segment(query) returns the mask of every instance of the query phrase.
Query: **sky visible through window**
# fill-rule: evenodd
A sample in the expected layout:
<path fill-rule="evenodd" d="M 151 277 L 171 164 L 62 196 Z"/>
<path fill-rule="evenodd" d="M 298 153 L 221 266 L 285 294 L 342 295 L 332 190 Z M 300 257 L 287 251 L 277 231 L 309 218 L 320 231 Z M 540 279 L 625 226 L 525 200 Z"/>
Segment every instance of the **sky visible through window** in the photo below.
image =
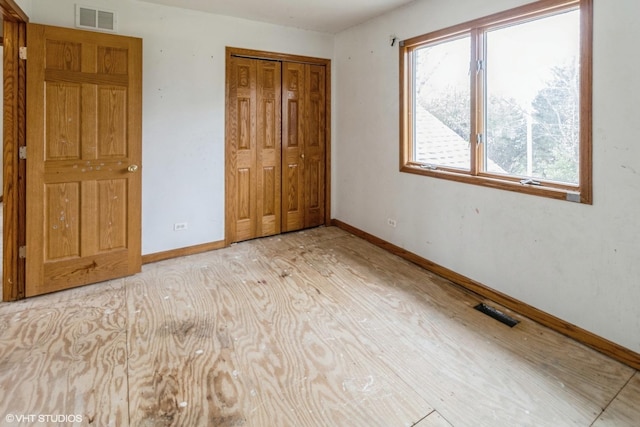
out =
<path fill-rule="evenodd" d="M 492 47 L 488 50 L 487 67 L 492 70 L 488 75 L 488 85 L 494 93 L 512 96 L 524 103 L 529 103 L 549 78 L 551 68 L 563 64 L 568 60 L 577 61 L 580 43 L 579 11 L 575 10 L 542 19 L 537 19 L 524 24 L 494 30 L 488 33 L 488 44 Z M 430 45 L 416 50 L 416 88 L 418 92 L 427 85 L 431 94 L 447 91 L 452 87 L 461 87 L 469 85 L 470 50 L 469 37 L 464 37 L 457 40 Z"/>
<path fill-rule="evenodd" d="M 552 77 L 551 73 L 552 67 L 577 65 L 580 41 L 579 11 L 575 10 L 550 17 L 488 32 L 487 79 L 488 90 L 497 95 L 513 97 L 523 106 L 530 105 L 533 99 Z"/>

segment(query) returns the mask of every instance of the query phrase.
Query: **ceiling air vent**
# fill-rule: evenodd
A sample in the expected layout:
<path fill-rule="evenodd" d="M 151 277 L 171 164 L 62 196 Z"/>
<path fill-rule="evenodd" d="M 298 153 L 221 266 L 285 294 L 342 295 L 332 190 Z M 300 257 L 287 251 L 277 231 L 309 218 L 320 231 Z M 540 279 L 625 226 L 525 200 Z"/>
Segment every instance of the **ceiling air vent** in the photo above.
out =
<path fill-rule="evenodd" d="M 76 13 L 75 18 L 76 27 L 80 28 L 111 32 L 117 32 L 117 17 L 116 13 L 112 11 L 102 10 L 80 5 L 76 5 Z"/>

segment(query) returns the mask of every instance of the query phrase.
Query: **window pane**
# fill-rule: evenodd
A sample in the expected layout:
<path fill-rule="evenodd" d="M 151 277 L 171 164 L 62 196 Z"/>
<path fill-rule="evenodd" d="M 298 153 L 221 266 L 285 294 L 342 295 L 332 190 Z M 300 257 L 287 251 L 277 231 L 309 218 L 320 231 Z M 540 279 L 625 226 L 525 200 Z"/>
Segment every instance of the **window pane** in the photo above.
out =
<path fill-rule="evenodd" d="M 579 68 L 580 34 L 579 11 L 575 10 L 513 26 L 489 31 L 486 35 L 486 81 L 487 87 L 486 110 L 486 134 L 485 167 L 486 171 L 578 184 L 579 148 Z"/>
<path fill-rule="evenodd" d="M 470 148 L 469 144 L 470 122 L 470 80 L 469 76 L 470 56 L 470 37 L 465 37 L 417 49 L 414 56 L 414 117 L 413 160 L 420 163 L 470 170 Z"/>

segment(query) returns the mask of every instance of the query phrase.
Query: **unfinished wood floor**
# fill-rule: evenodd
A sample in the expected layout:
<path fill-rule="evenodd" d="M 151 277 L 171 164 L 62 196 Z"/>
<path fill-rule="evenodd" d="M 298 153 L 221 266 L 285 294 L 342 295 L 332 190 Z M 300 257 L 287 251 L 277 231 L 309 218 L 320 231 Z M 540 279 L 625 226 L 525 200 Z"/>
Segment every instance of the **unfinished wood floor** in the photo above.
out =
<path fill-rule="evenodd" d="M 7 423 L 7 414 L 81 414 L 82 423 L 59 425 L 124 426 L 522 426 L 640 426 L 640 373 L 524 318 L 513 330 L 471 308 L 480 300 L 444 280 L 340 230 L 329 227 L 242 243 L 221 250 L 144 266 L 140 275 L 0 306 L 0 425 L 27 425 Z"/>

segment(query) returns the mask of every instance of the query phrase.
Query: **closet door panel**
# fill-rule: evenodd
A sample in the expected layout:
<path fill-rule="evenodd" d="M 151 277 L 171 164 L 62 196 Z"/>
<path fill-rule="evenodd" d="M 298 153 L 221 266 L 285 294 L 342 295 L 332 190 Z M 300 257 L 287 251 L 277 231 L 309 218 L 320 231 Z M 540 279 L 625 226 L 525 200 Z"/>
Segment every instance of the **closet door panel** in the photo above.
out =
<path fill-rule="evenodd" d="M 231 243 L 325 224 L 326 201 L 327 89 L 326 65 L 315 65 L 299 62 L 257 59 L 242 55 L 232 56 L 227 59 L 226 137 L 226 242 Z"/>
<path fill-rule="evenodd" d="M 305 167 L 304 184 L 304 201 L 305 217 L 304 226 L 308 228 L 324 224 L 325 202 L 325 156 L 326 138 L 325 131 L 326 127 L 325 88 L 325 66 L 308 65 L 304 68 L 306 72 L 305 85 L 305 100 L 307 116 L 306 125 L 306 134 L 304 152 Z"/>
<path fill-rule="evenodd" d="M 257 193 L 257 236 L 261 237 L 280 233 L 281 227 L 281 63 L 273 61 L 258 61 L 257 104 Z"/>
<path fill-rule="evenodd" d="M 283 65 L 282 88 L 283 109 L 282 118 L 283 141 L 282 146 L 282 166 L 283 170 L 282 179 L 283 188 L 282 201 L 282 231 L 291 231 L 301 229 L 305 226 L 304 192 L 305 154 L 306 114 L 305 89 L 306 65 L 298 63 L 285 63 Z"/>

